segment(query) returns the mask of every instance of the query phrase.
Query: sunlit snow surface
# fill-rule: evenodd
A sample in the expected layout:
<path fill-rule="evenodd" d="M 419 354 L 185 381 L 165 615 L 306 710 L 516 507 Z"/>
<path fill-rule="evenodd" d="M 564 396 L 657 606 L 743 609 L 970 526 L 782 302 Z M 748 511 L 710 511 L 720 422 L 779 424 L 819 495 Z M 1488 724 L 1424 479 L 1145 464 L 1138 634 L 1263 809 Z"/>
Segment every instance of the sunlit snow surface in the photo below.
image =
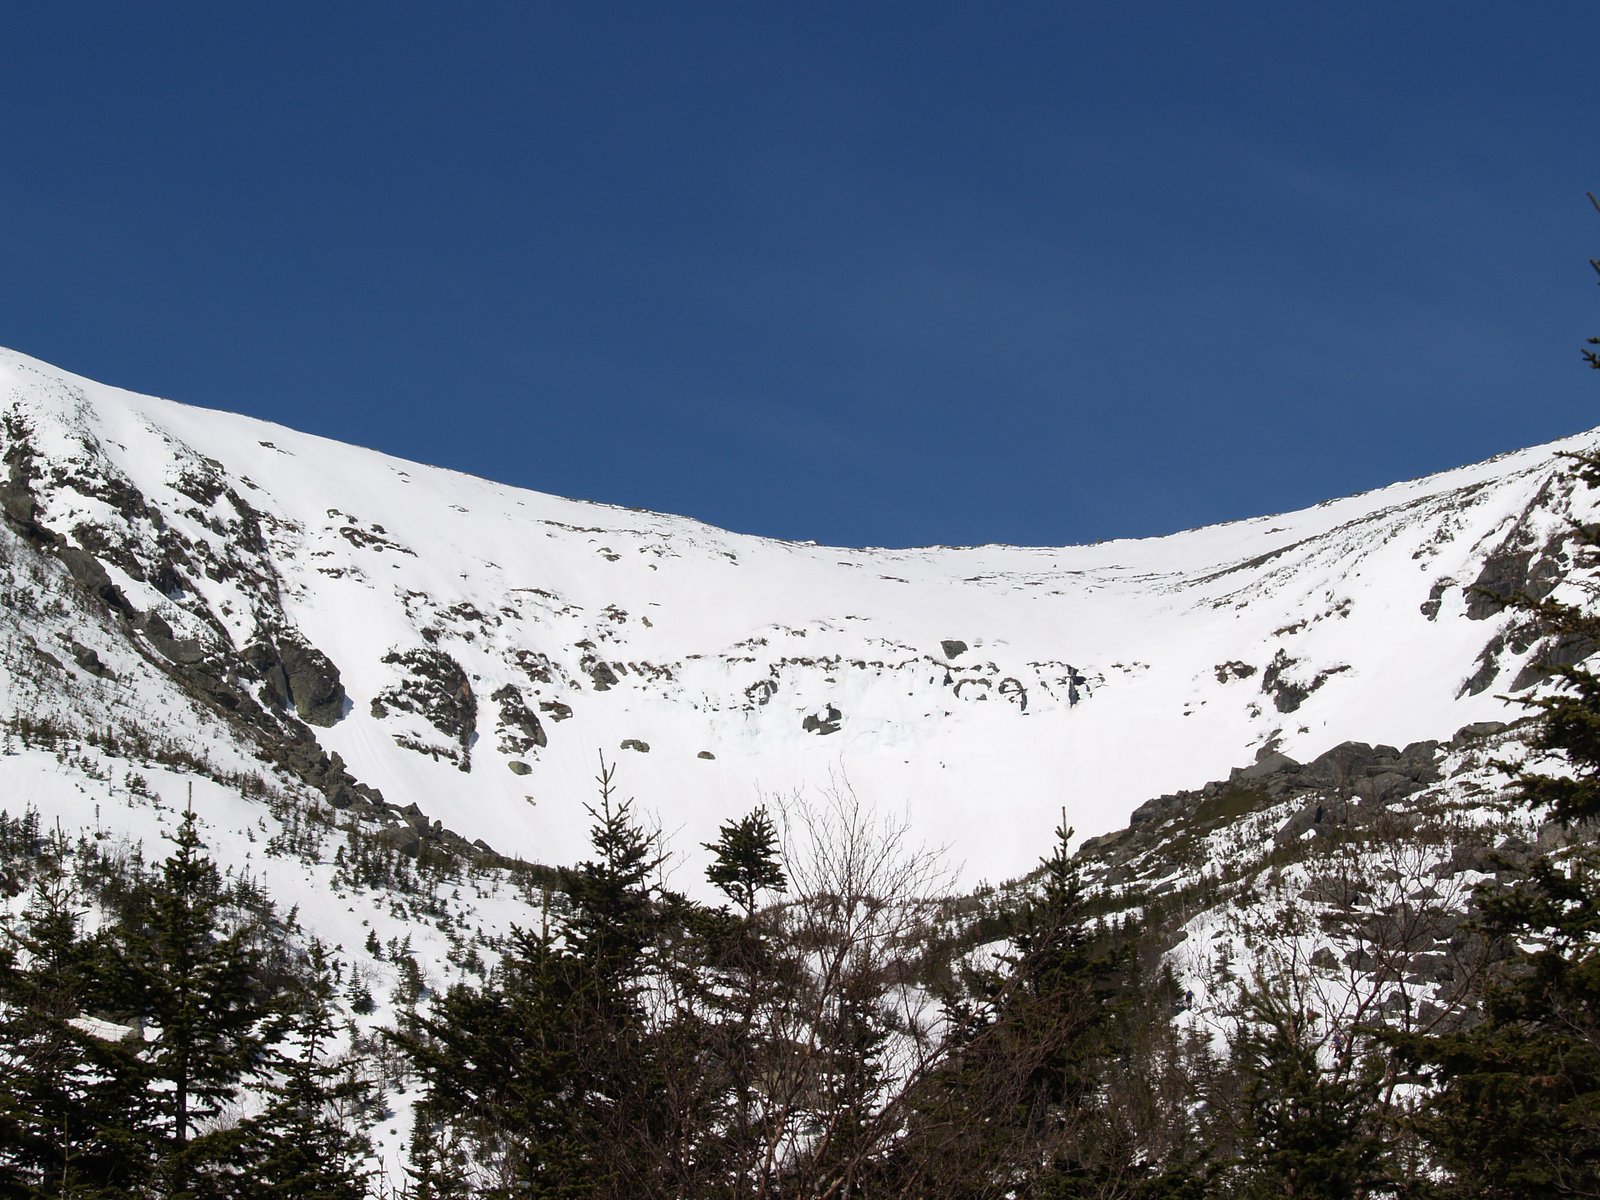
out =
<path fill-rule="evenodd" d="M 27 421 L 34 445 L 51 464 L 81 464 L 83 476 L 124 475 L 175 532 L 221 544 L 174 480 L 206 459 L 261 516 L 284 616 L 338 665 L 351 703 L 344 718 L 316 735 L 362 781 L 503 852 L 552 863 L 583 856 L 598 754 L 621 762 L 620 781 L 685 852 L 713 836 L 719 820 L 795 794 L 846 785 L 871 803 L 903 811 L 927 843 L 948 845 L 968 881 L 1008 877 L 1034 864 L 1062 810 L 1081 836 L 1115 829 L 1146 798 L 1222 776 L 1276 736 L 1284 753 L 1304 760 L 1347 738 L 1401 744 L 1504 716 L 1509 674 L 1477 696 L 1457 696 L 1502 619 L 1466 620 L 1466 593 L 1485 557 L 1519 526 L 1545 536 L 1569 518 L 1557 452 L 1593 443 L 1593 434 L 1297 512 L 1152 539 L 1060 548 L 840 549 L 732 534 L 683 518 L 558 498 L 406 462 L 251 419 L 130 394 L 0 350 L 0 413 Z M 430 646 L 455 658 L 470 675 L 479 710 L 469 773 L 399 745 L 404 716 L 373 716 L 371 700 L 398 679 L 385 654 Z M 176 602 L 107 563 L 111 576 L 136 608 L 160 611 L 180 634 L 203 632 L 192 611 L 202 604 L 240 647 L 257 631 L 239 581 L 200 579 Z M 549 745 L 518 756 L 501 752 L 493 693 L 510 683 L 535 712 L 541 702 L 567 705 L 571 719 L 542 718 Z M 60 532 L 117 515 L 92 489 L 68 483 L 41 489 L 40 521 Z M 1319 685 L 1295 712 L 1278 712 L 1262 676 L 1281 650 L 1284 681 Z M 839 713 L 837 733 L 806 731 L 805 717 L 826 718 Z M 593 662 L 609 663 L 618 682 L 597 691 Z M 531 653 L 549 662 L 548 682 L 525 669 Z M 969 645 L 947 658 L 945 639 Z"/>

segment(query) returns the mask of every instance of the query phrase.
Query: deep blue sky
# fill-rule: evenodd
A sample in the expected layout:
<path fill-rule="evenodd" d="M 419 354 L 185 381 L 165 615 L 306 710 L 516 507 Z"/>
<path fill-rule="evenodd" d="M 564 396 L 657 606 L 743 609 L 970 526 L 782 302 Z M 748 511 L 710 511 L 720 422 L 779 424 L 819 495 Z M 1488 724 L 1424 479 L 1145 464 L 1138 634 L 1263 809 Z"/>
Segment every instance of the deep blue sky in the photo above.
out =
<path fill-rule="evenodd" d="M 541 490 L 685 513 L 744 531 L 846 544 L 1066 542 L 1151 533 L 1301 506 L 1600 424 L 1600 377 L 1580 366 L 1581 339 L 1600 330 L 1600 295 L 1584 259 L 1600 253 L 1600 222 L 1584 195 L 1600 188 L 1599 6 L 1589 3 L 1094 4 L 589 3 L 13 4 L 0 9 L 0 342 L 110 383 L 223 408 Z"/>

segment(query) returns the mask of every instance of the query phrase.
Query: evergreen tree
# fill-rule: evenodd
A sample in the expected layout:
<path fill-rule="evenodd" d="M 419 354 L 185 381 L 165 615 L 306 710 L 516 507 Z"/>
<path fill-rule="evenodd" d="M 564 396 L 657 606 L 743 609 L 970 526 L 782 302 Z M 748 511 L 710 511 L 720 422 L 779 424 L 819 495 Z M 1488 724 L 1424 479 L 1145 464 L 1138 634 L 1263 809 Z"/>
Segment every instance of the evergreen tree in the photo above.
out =
<path fill-rule="evenodd" d="M 464 1139 L 456 1138 L 449 1123 L 436 1120 L 420 1106 L 414 1110 L 413 1129 L 408 1152 L 407 1175 L 411 1184 L 402 1194 L 404 1200 L 473 1200 L 474 1191 L 468 1182 L 471 1168 L 471 1149 Z"/>
<path fill-rule="evenodd" d="M 632 819 L 630 802 L 615 795 L 614 769 L 602 761 L 591 838 L 596 857 L 561 873 L 568 903 L 554 929 L 514 930 L 501 963 L 481 989 L 459 984 L 409 1021 L 399 1041 L 424 1079 L 427 1093 L 418 1118 L 429 1125 L 411 1169 L 437 1193 L 440 1157 L 458 1136 L 471 1144 L 483 1168 L 482 1195 L 548 1197 L 665 1195 L 669 1102 L 675 1095 L 662 1070 L 661 1014 L 643 1002 L 645 978 L 663 973 L 653 956 L 664 926 L 651 878 L 661 863 L 652 840 Z"/>
<path fill-rule="evenodd" d="M 1556 690 L 1527 702 L 1537 715 L 1529 762 L 1555 757 L 1565 768 L 1549 772 L 1508 763 L 1516 791 L 1535 812 L 1549 811 L 1569 829 L 1571 845 L 1535 859 L 1523 878 L 1507 886 L 1488 885 L 1479 895 L 1481 928 L 1499 939 L 1506 958 L 1485 986 L 1475 1026 L 1437 1036 L 1396 1038 L 1401 1051 L 1430 1076 L 1436 1086 L 1420 1124 L 1449 1174 L 1439 1193 L 1459 1198 L 1600 1195 L 1600 850 L 1594 839 L 1600 815 L 1600 677 L 1581 661 L 1600 644 L 1600 616 L 1580 604 L 1522 598 L 1516 602 L 1544 638 Z M 1600 454 L 1574 455 L 1574 474 L 1585 486 L 1600 487 Z M 1597 529 L 1582 525 L 1573 531 L 1592 566 Z M 1600 355 L 1585 349 L 1587 364 L 1600 369 Z"/>
<path fill-rule="evenodd" d="M 59 836 L 33 867 L 34 891 L 22 913 L 3 922 L 0 946 L 0 1197 L 296 1197 L 354 1200 L 366 1194 L 359 1168 L 367 1143 L 346 1133 L 333 1110 L 361 1103 L 366 1086 L 346 1079 L 326 1058 L 334 1032 L 334 974 L 321 947 L 313 945 L 303 988 L 283 969 L 293 961 L 281 953 L 269 963 L 270 928 L 247 884 L 227 889 L 203 849 L 191 811 L 175 836 L 176 847 L 157 875 L 109 870 L 80 842 L 80 877 L 94 880 L 93 898 L 80 891 L 68 869 L 71 850 Z M 229 1123 L 226 1111 L 245 1100 L 248 1086 L 268 1101 L 265 1112 L 243 1123 Z M 105 925 L 86 936 L 81 918 L 98 905 Z M 276 1046 L 286 1036 L 296 1054 L 284 1060 Z"/>
<path fill-rule="evenodd" d="M 1383 1065 L 1366 1056 L 1346 1071 L 1335 1070 L 1324 1060 L 1314 1012 L 1308 1014 L 1291 981 L 1257 977 L 1241 996 L 1238 1029 L 1232 1040 L 1232 1063 L 1239 1085 L 1240 1143 L 1233 1170 L 1227 1177 L 1229 1194 L 1254 1200 L 1337 1200 L 1383 1193 L 1390 1182 L 1385 1130 L 1377 1098 L 1383 1079 Z"/>
<path fill-rule="evenodd" d="M 729 1195 L 740 1196 L 756 1193 L 763 1139 L 756 1132 L 763 1066 L 772 1053 L 774 1038 L 770 1009 L 780 975 L 757 904 L 763 892 L 784 893 L 789 884 L 781 862 L 776 829 L 765 807 L 758 807 L 741 819 L 722 824 L 717 842 L 703 845 L 714 855 L 706 876 L 738 910 L 708 913 L 699 925 L 703 953 L 689 956 L 691 970 L 698 971 L 708 1017 L 700 1034 L 726 1081 L 722 1114 L 726 1129 L 722 1139 Z"/>
<path fill-rule="evenodd" d="M 372 1148 L 364 1135 L 350 1132 L 349 1125 L 364 1109 L 370 1088 L 363 1080 L 351 1076 L 331 1055 L 337 1032 L 333 1002 L 336 985 L 325 947 L 314 940 L 308 952 L 308 974 L 284 1027 L 289 1049 L 280 1078 L 267 1085 L 268 1107 L 246 1127 L 245 1158 L 248 1162 L 248 1193 L 252 1200 L 359 1200 L 367 1194 L 362 1162 Z"/>
<path fill-rule="evenodd" d="M 580 1198 L 602 1191 L 600 1131 L 590 1113 L 592 1040 L 597 1031 L 589 1021 L 586 983 L 580 963 L 547 930 L 535 933 L 514 929 L 501 962 L 481 989 L 460 983 L 432 1002 L 427 1013 L 410 1016 L 399 1040 L 425 1084 L 425 1097 L 416 1114 L 419 1136 L 414 1142 L 411 1169 L 421 1196 L 455 1196 L 450 1171 L 464 1157 L 476 1161 L 478 1195 Z"/>
<path fill-rule="evenodd" d="M 249 922 L 227 920 L 220 872 L 205 853 L 192 809 L 186 812 L 175 839 L 176 848 L 163 864 L 142 922 L 122 928 L 119 967 L 127 988 L 123 1001 L 150 1025 L 150 1037 L 142 1049 L 156 1101 L 155 1149 L 165 1194 L 173 1198 L 228 1193 L 229 1163 L 243 1141 L 239 1130 L 216 1127 L 215 1118 L 237 1097 L 244 1082 L 265 1077 L 276 1064 L 272 1048 L 279 1014 L 264 983 L 261 954 Z"/>
<path fill-rule="evenodd" d="M 111 1024 L 98 1028 L 87 1019 L 97 1000 L 97 983 L 107 971 L 104 938 L 85 936 L 81 928 L 83 899 L 66 872 L 67 847 L 59 832 L 37 866 L 29 903 L 17 922 L 5 924 L 6 944 L 0 952 L 0 1197 L 117 1195 L 140 1184 L 139 1129 L 145 1102 L 141 1065 Z"/>
<path fill-rule="evenodd" d="M 563 886 L 572 906 L 564 930 L 574 952 L 590 966 L 607 1002 L 625 1006 L 631 1003 L 630 990 L 653 934 L 651 878 L 663 862 L 650 836 L 633 819 L 631 801 L 615 794 L 615 767 L 602 760 L 598 778 L 599 804 L 587 808 L 594 821 L 589 835 L 597 857 L 561 871 Z"/>
<path fill-rule="evenodd" d="M 1094 926 L 1078 864 L 1068 850 L 1072 833 L 1063 820 L 1050 855 L 1041 862 L 1038 889 L 1018 917 L 1014 953 L 995 968 L 968 976 L 963 994 L 947 998 L 948 1051 L 945 1064 L 915 1096 L 915 1112 L 896 1167 L 899 1193 L 974 1197 L 1107 1195 L 1107 1177 L 1125 1169 L 1111 1146 L 1097 1140 L 1104 1127 L 1098 1111 L 1108 1064 L 1119 1051 L 1122 1002 L 1132 966 L 1131 943 Z"/>
<path fill-rule="evenodd" d="M 1099 1085 L 1098 1061 L 1117 1012 L 1116 1005 L 1130 960 L 1129 948 L 1092 926 L 1079 866 L 1067 851 L 1073 831 L 1062 824 L 1051 856 L 1044 861 L 1040 894 L 1019 937 L 1012 1005 L 1023 1029 L 1032 1031 L 1040 1046 L 1048 1050 L 1031 1073 L 1029 1105 L 1049 1120 L 1089 1100 Z"/>
<path fill-rule="evenodd" d="M 713 861 L 707 871 L 708 880 L 722 891 L 743 914 L 747 925 L 753 920 L 758 896 L 763 890 L 783 894 L 787 889 L 787 879 L 781 861 L 776 830 L 766 807 L 759 806 L 740 820 L 725 823 L 720 827 L 718 841 L 703 846 L 713 854 Z"/>
<path fill-rule="evenodd" d="M 1420 1127 L 1454 1177 L 1442 1194 L 1465 1197 L 1600 1195 L 1600 853 L 1592 839 L 1600 792 L 1600 681 L 1583 666 L 1560 667 L 1567 691 L 1534 702 L 1544 713 L 1531 747 L 1563 756 L 1572 774 L 1550 775 L 1514 768 L 1523 798 L 1538 808 L 1549 802 L 1577 838 L 1564 852 L 1535 858 L 1521 879 L 1506 885 L 1486 885 L 1479 893 L 1479 927 L 1498 941 L 1505 958 L 1484 985 L 1475 1025 L 1433 1037 L 1397 1037 L 1399 1049 L 1430 1076 L 1437 1087 L 1421 1118 Z"/>

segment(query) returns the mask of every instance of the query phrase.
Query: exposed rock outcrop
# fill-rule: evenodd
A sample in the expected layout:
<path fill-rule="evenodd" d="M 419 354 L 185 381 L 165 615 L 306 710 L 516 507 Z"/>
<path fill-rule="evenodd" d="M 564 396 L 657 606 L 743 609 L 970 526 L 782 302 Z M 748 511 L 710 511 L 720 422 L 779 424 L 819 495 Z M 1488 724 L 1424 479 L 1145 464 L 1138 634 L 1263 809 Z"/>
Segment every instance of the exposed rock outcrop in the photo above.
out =
<path fill-rule="evenodd" d="M 528 708 L 519 690 L 513 685 L 507 684 L 493 692 L 491 697 L 499 706 L 499 742 L 502 752 L 511 755 L 521 755 L 534 748 L 544 748 L 548 743 L 548 738 L 537 715 Z"/>
<path fill-rule="evenodd" d="M 843 714 L 833 705 L 829 703 L 821 716 L 814 713 L 807 714 L 802 721 L 802 729 L 806 732 L 817 733 L 820 737 L 840 731 Z"/>
<path fill-rule="evenodd" d="M 103 602 L 107 607 L 125 617 L 133 616 L 133 608 L 113 582 L 103 566 L 91 553 L 73 545 L 61 545 L 56 550 L 57 556 L 82 590 Z"/>
<path fill-rule="evenodd" d="M 245 661 L 263 681 L 264 698 L 276 708 L 293 711 L 299 719 L 309 724 L 328 727 L 336 723 L 344 713 L 346 698 L 338 669 L 327 656 L 294 634 L 284 633 L 275 641 L 263 641 L 252 644 L 244 653 Z M 168 628 L 165 636 L 170 640 L 171 632 Z"/>
<path fill-rule="evenodd" d="M 371 713 L 381 719 L 393 712 L 414 714 L 447 739 L 444 743 L 422 738 L 415 733 L 395 733 L 395 741 L 410 749 L 455 761 L 462 771 L 470 770 L 470 748 L 476 729 L 476 699 L 469 676 L 454 658 L 432 647 L 402 651 L 396 650 L 385 655 L 382 662 L 403 668 L 401 681 L 379 693 L 371 703 Z"/>
<path fill-rule="evenodd" d="M 1138 807 L 1130 817 L 1129 829 L 1085 846 L 1115 840 L 1145 825 L 1159 824 L 1232 798 L 1234 803 L 1221 805 L 1228 810 L 1263 808 L 1304 794 L 1311 798 L 1276 831 L 1279 842 L 1289 842 L 1310 830 L 1372 820 L 1392 809 L 1395 803 L 1441 780 L 1437 741 L 1421 741 L 1402 748 L 1353 742 L 1341 743 L 1305 765 L 1275 750 L 1264 748 L 1253 765 L 1234 769 L 1227 780 L 1211 782 L 1196 791 L 1175 793 L 1155 798 Z"/>

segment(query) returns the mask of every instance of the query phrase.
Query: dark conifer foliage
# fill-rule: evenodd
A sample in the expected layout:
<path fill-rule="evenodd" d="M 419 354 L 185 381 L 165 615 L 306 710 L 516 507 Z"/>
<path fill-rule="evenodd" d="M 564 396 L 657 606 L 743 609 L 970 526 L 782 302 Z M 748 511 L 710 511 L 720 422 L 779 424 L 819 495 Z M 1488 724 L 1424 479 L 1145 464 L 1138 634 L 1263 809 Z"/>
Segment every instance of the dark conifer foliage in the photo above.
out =
<path fill-rule="evenodd" d="M 1284 1197 L 1324 1200 L 1390 1194 L 1389 1145 L 1379 1094 L 1384 1079 L 1382 1064 L 1364 1058 L 1350 1071 L 1331 1070 L 1323 1057 L 1323 1042 L 1303 1004 L 1282 981 L 1259 978 L 1243 993 L 1241 1019 L 1231 1050 L 1238 1081 L 1238 1145 L 1227 1179 L 1234 1195 L 1262 1200 Z"/>
<path fill-rule="evenodd" d="M 174 851 L 153 876 L 133 864 L 115 872 L 83 845 L 70 849 L 59 835 L 46 844 L 33 867 L 29 900 L 17 919 L 5 922 L 0 968 L 0 1196 L 132 1198 L 207 1197 L 298 1197 L 355 1200 L 368 1190 L 359 1169 L 367 1144 L 350 1132 L 365 1090 L 327 1062 L 334 1034 L 332 965 L 316 945 L 302 968 L 267 923 L 271 905 L 239 886 L 225 887 L 201 840 L 193 812 L 179 826 Z M 268 1101 L 260 1115 L 241 1121 L 232 1114 L 250 1089 Z M 98 905 L 104 922 L 98 932 L 85 934 L 81 918 Z M 84 877 L 103 884 L 92 897 L 83 890 Z"/>
<path fill-rule="evenodd" d="M 743 914 L 747 923 L 753 918 L 761 892 L 784 893 L 788 883 L 780 858 L 777 831 L 765 806 L 760 806 L 741 819 L 725 823 L 720 827 L 718 841 L 704 845 L 715 857 L 707 872 L 707 879 L 722 891 Z"/>
<path fill-rule="evenodd" d="M 631 800 L 619 796 L 614 788 L 615 767 L 602 761 L 598 778 L 599 800 L 589 811 L 594 821 L 590 838 L 596 857 L 562 873 L 563 887 L 572 909 L 565 931 L 574 951 L 593 965 L 599 982 L 616 993 L 608 999 L 626 1003 L 630 979 L 637 973 L 646 947 L 651 941 L 653 916 L 651 882 L 663 859 L 649 834 L 634 820 Z"/>
<path fill-rule="evenodd" d="M 0 1196 L 31 1196 L 115 1194 L 142 1184 L 147 1153 L 141 1125 L 149 1107 L 144 1068 L 129 1045 L 83 1018 L 96 1007 L 111 957 L 104 938 L 85 935 L 80 924 L 85 901 L 65 870 L 66 845 L 58 832 L 45 848 L 26 907 L 0 956 L 0 1058 L 6 1069 L 0 1077 L 0 1177 Z"/>
<path fill-rule="evenodd" d="M 894 956 L 910 943 L 912 920 L 885 916 L 906 909 L 920 877 L 897 868 L 891 850 L 853 806 L 842 829 L 819 819 L 808 830 L 815 851 L 796 899 L 762 909 L 760 899 L 792 884 L 771 818 L 761 809 L 725 827 L 710 871 L 736 908 L 708 909 L 660 886 L 656 845 L 616 795 L 610 770 L 602 766 L 593 832 L 595 858 L 564 874 L 567 891 L 540 932 L 516 932 L 499 967 L 485 987 L 456 987 L 411 1021 L 400 1039 L 427 1086 L 415 1171 L 424 1194 L 446 1195 L 439 1165 L 457 1145 L 474 1165 L 474 1195 L 766 1197 L 858 1193 L 899 1126 L 891 1095 L 899 1084 L 890 1047 L 912 1035 L 887 1001 L 896 993 Z"/>
<path fill-rule="evenodd" d="M 764 805 L 739 819 L 722 824 L 717 842 L 704 845 L 714 856 L 706 876 L 729 900 L 735 909 L 701 912 L 695 930 L 703 942 L 701 976 L 691 985 L 701 1002 L 694 1007 L 707 1061 L 714 1073 L 704 1104 L 728 1123 L 728 1135 L 721 1150 L 716 1195 L 752 1195 L 761 1174 L 759 1126 L 764 1099 L 762 1082 L 774 1034 L 773 1003 L 792 973 L 773 943 L 777 933 L 774 914 L 760 909 L 763 893 L 780 894 L 788 890 L 776 827 Z"/>
<path fill-rule="evenodd" d="M 591 1068 L 586 1051 L 591 1033 L 589 982 L 579 961 L 546 930 L 533 933 L 518 930 L 492 979 L 482 989 L 460 984 L 435 1000 L 428 1012 L 410 1017 L 399 1038 L 426 1085 L 426 1097 L 418 1109 L 413 1161 L 418 1197 L 453 1197 L 464 1183 L 475 1196 L 577 1197 L 592 1194 L 605 1148 L 591 1110 Z"/>
<path fill-rule="evenodd" d="M 563 873 L 566 901 L 555 929 L 514 930 L 500 965 L 485 987 L 457 986 L 407 1023 L 399 1038 L 428 1087 L 419 1115 L 419 1195 L 450 1195 L 441 1167 L 450 1146 L 465 1146 L 475 1195 L 559 1197 L 659 1194 L 659 1163 L 646 1151 L 663 1126 L 664 1083 L 658 1072 L 658 1047 L 644 1036 L 646 956 L 661 928 L 662 906 L 651 880 L 660 863 L 651 837 L 633 821 L 630 803 L 615 794 L 613 769 L 602 762 L 591 839 L 597 857 Z"/>
<path fill-rule="evenodd" d="M 366 1138 L 351 1128 L 363 1116 L 371 1088 L 330 1060 L 329 1051 L 337 1033 L 333 1000 L 336 990 L 332 966 L 326 948 L 315 940 L 309 947 L 307 969 L 283 1024 L 281 1074 L 266 1086 L 267 1107 L 245 1126 L 241 1160 L 247 1164 L 243 1181 L 251 1200 L 360 1200 L 368 1193 L 362 1164 L 371 1147 Z"/>
<path fill-rule="evenodd" d="M 276 1031 L 271 1025 L 279 1015 L 265 988 L 262 954 L 249 927 L 226 925 L 221 872 L 204 853 L 194 812 L 186 812 L 175 839 L 176 848 L 161 867 L 160 885 L 151 891 L 147 919 L 141 926 L 123 928 L 118 951 L 119 974 L 128 990 L 123 1001 L 153 1029 L 141 1053 L 160 1099 L 152 1129 L 160 1179 L 172 1195 L 202 1194 L 216 1185 L 242 1143 L 238 1129 L 208 1128 L 210 1122 L 248 1081 L 260 1081 L 278 1064 L 270 1049 Z"/>
<path fill-rule="evenodd" d="M 1537 812 L 1549 811 L 1568 831 L 1567 844 L 1536 859 L 1523 877 L 1505 885 L 1489 884 L 1480 892 L 1481 926 L 1498 940 L 1504 959 L 1484 987 L 1476 1025 L 1440 1036 L 1397 1039 L 1403 1054 L 1425 1071 L 1434 1088 L 1420 1125 L 1447 1173 L 1436 1193 L 1450 1197 L 1590 1196 L 1600 1194 L 1600 848 L 1595 837 L 1600 814 L 1600 676 L 1580 660 L 1600 645 L 1600 620 L 1585 597 L 1582 601 L 1520 601 L 1533 629 L 1544 635 L 1558 688 L 1526 703 L 1536 715 L 1528 762 L 1505 764 L 1524 803 Z M 1573 471 L 1590 488 L 1600 486 L 1600 455 L 1575 456 Z M 1584 554 L 1595 557 L 1600 530 L 1581 526 L 1572 531 Z M 1600 369 L 1600 357 L 1585 349 L 1587 364 Z"/>
<path fill-rule="evenodd" d="M 1018 917 L 1014 954 L 969 978 L 944 1001 L 951 1052 L 915 1093 L 907 1134 L 893 1163 L 896 1194 L 986 1197 L 1097 1195 L 1109 1187 L 1133 1186 L 1144 1173 L 1134 1139 L 1108 1136 L 1117 1123 L 1105 1101 L 1119 1052 L 1136 1036 L 1133 1000 L 1136 974 L 1132 930 L 1116 934 L 1095 922 L 1077 862 L 1067 849 L 1073 832 L 1062 822 L 1050 855 L 1042 861 L 1036 893 Z"/>

